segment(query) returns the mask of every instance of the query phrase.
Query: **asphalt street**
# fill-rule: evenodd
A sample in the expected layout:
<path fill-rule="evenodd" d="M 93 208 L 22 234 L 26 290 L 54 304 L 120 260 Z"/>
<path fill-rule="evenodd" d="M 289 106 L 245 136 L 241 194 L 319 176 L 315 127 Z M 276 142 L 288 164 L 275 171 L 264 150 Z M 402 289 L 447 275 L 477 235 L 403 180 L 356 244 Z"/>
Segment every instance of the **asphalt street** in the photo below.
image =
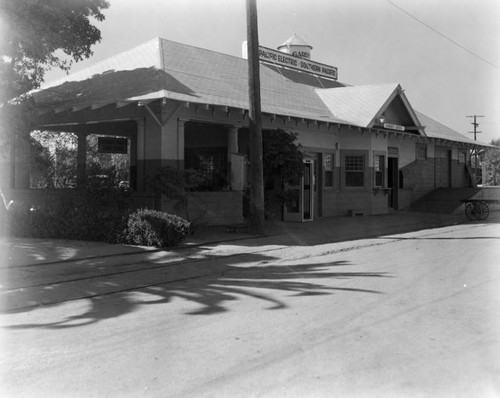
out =
<path fill-rule="evenodd" d="M 477 222 L 341 242 L 313 244 L 279 244 L 275 242 L 241 240 L 172 253 L 148 252 L 66 262 L 67 273 L 60 274 L 60 264 L 44 263 L 3 271 L 9 288 L 3 292 L 1 313 L 2 355 L 0 360 L 2 397 L 318 397 L 500 397 L 500 309 L 499 224 Z M 92 276 L 85 271 L 92 264 Z"/>

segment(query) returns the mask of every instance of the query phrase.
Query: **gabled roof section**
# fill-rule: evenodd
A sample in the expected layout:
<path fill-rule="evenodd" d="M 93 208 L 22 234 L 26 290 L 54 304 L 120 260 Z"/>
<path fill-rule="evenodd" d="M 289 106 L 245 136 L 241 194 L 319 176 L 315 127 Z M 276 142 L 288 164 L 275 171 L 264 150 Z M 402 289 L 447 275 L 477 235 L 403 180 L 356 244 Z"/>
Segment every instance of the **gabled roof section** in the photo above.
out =
<path fill-rule="evenodd" d="M 381 123 L 380 120 L 385 112 L 397 107 L 400 109 L 399 113 L 404 113 L 403 118 L 405 125 L 412 127 L 420 128 L 421 124 L 403 92 L 399 84 L 384 84 L 357 86 L 351 86 L 328 89 L 316 89 L 317 94 L 335 117 L 344 120 L 350 124 L 360 127 L 367 128 L 373 127 Z M 388 122 L 394 122 L 387 119 Z"/>
<path fill-rule="evenodd" d="M 474 145 L 483 146 L 490 146 L 490 145 L 473 140 L 446 126 L 420 112 L 416 111 L 419 119 L 425 127 L 426 135 L 430 138 L 453 141 Z"/>

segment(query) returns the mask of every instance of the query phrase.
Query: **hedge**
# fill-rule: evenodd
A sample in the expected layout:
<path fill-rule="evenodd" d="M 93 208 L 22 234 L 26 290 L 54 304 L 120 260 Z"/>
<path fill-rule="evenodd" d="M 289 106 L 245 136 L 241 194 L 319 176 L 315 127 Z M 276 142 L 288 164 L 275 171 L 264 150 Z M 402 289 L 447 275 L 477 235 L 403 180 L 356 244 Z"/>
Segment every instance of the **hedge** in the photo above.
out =
<path fill-rule="evenodd" d="M 191 224 L 186 220 L 178 216 L 159 211 L 147 209 L 141 209 L 129 215 L 126 231 L 124 237 L 124 242 L 130 244 L 147 246 L 164 247 L 172 246 L 182 241 L 191 231 Z"/>
<path fill-rule="evenodd" d="M 155 210 L 143 209 L 130 213 L 124 193 L 116 189 L 87 189 L 76 191 L 59 202 L 43 208 L 30 208 L 18 203 L 13 204 L 7 211 L 2 211 L 2 228 L 8 235 L 18 237 L 60 239 L 96 241 L 111 243 L 121 243 L 148 246 L 167 247 L 175 245 L 182 241 L 191 230 L 191 224 L 183 218 L 167 213 Z"/>

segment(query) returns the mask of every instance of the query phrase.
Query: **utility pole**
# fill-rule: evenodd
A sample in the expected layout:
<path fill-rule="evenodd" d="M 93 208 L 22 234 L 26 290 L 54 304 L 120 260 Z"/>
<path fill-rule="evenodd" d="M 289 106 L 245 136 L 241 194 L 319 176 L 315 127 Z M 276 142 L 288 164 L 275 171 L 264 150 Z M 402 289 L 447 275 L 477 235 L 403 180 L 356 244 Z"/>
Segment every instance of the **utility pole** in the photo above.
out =
<path fill-rule="evenodd" d="M 479 126 L 479 123 L 477 123 L 477 118 L 481 118 L 486 116 L 482 115 L 468 115 L 466 117 L 475 119 L 473 120 L 475 121 L 471 123 L 474 127 L 474 131 L 468 133 L 473 133 L 474 135 L 474 139 L 476 142 L 476 135 L 480 133 L 481 133 L 481 131 L 477 131 L 477 127 Z"/>
<path fill-rule="evenodd" d="M 264 194 L 263 171 L 262 139 L 261 118 L 260 74 L 257 11 L 256 0 L 246 0 L 247 34 L 248 64 L 249 111 L 249 137 L 250 167 L 249 180 L 250 184 L 249 201 L 249 212 L 250 230 L 255 233 L 264 233 Z"/>
<path fill-rule="evenodd" d="M 478 140 L 477 139 L 477 134 L 481 133 L 481 131 L 477 131 L 477 127 L 479 126 L 479 123 L 477 123 L 477 118 L 486 117 L 483 115 L 469 115 L 465 117 L 472 118 L 475 120 L 471 123 L 474 127 L 474 131 L 467 133 L 473 133 L 474 135 L 474 141 Z M 477 184 L 478 181 L 478 153 L 477 148 L 474 148 L 474 156 L 475 162 L 474 177 Z"/>

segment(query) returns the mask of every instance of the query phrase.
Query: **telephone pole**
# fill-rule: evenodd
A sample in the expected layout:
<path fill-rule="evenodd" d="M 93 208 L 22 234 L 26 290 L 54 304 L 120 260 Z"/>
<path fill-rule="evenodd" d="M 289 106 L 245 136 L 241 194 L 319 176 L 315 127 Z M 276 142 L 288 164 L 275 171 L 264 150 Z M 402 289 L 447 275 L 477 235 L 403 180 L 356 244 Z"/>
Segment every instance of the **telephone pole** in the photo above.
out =
<path fill-rule="evenodd" d="M 477 139 L 477 134 L 481 133 L 481 131 L 477 131 L 477 127 L 479 126 L 479 123 L 477 123 L 477 118 L 481 118 L 486 116 L 483 115 L 469 115 L 465 117 L 472 118 L 475 120 L 471 123 L 473 125 L 474 129 L 474 131 L 467 133 L 473 133 L 474 135 L 474 141 L 478 140 Z M 478 152 L 476 147 L 473 152 L 475 161 L 474 176 L 476 183 L 478 182 Z"/>
<path fill-rule="evenodd" d="M 249 119 L 249 156 L 250 160 L 249 173 L 250 190 L 249 195 L 249 227 L 255 233 L 264 233 L 264 194 L 263 171 L 262 139 L 261 118 L 260 74 L 258 30 L 256 0 L 246 0 L 247 34 L 248 66 Z"/>
<path fill-rule="evenodd" d="M 475 121 L 471 123 L 474 127 L 474 131 L 468 133 L 473 133 L 474 135 L 474 139 L 476 142 L 476 135 L 480 133 L 481 133 L 481 131 L 477 131 L 477 127 L 479 126 L 479 123 L 477 123 L 477 118 L 481 118 L 486 116 L 482 115 L 468 115 L 466 117 L 475 119 L 473 120 Z"/>

